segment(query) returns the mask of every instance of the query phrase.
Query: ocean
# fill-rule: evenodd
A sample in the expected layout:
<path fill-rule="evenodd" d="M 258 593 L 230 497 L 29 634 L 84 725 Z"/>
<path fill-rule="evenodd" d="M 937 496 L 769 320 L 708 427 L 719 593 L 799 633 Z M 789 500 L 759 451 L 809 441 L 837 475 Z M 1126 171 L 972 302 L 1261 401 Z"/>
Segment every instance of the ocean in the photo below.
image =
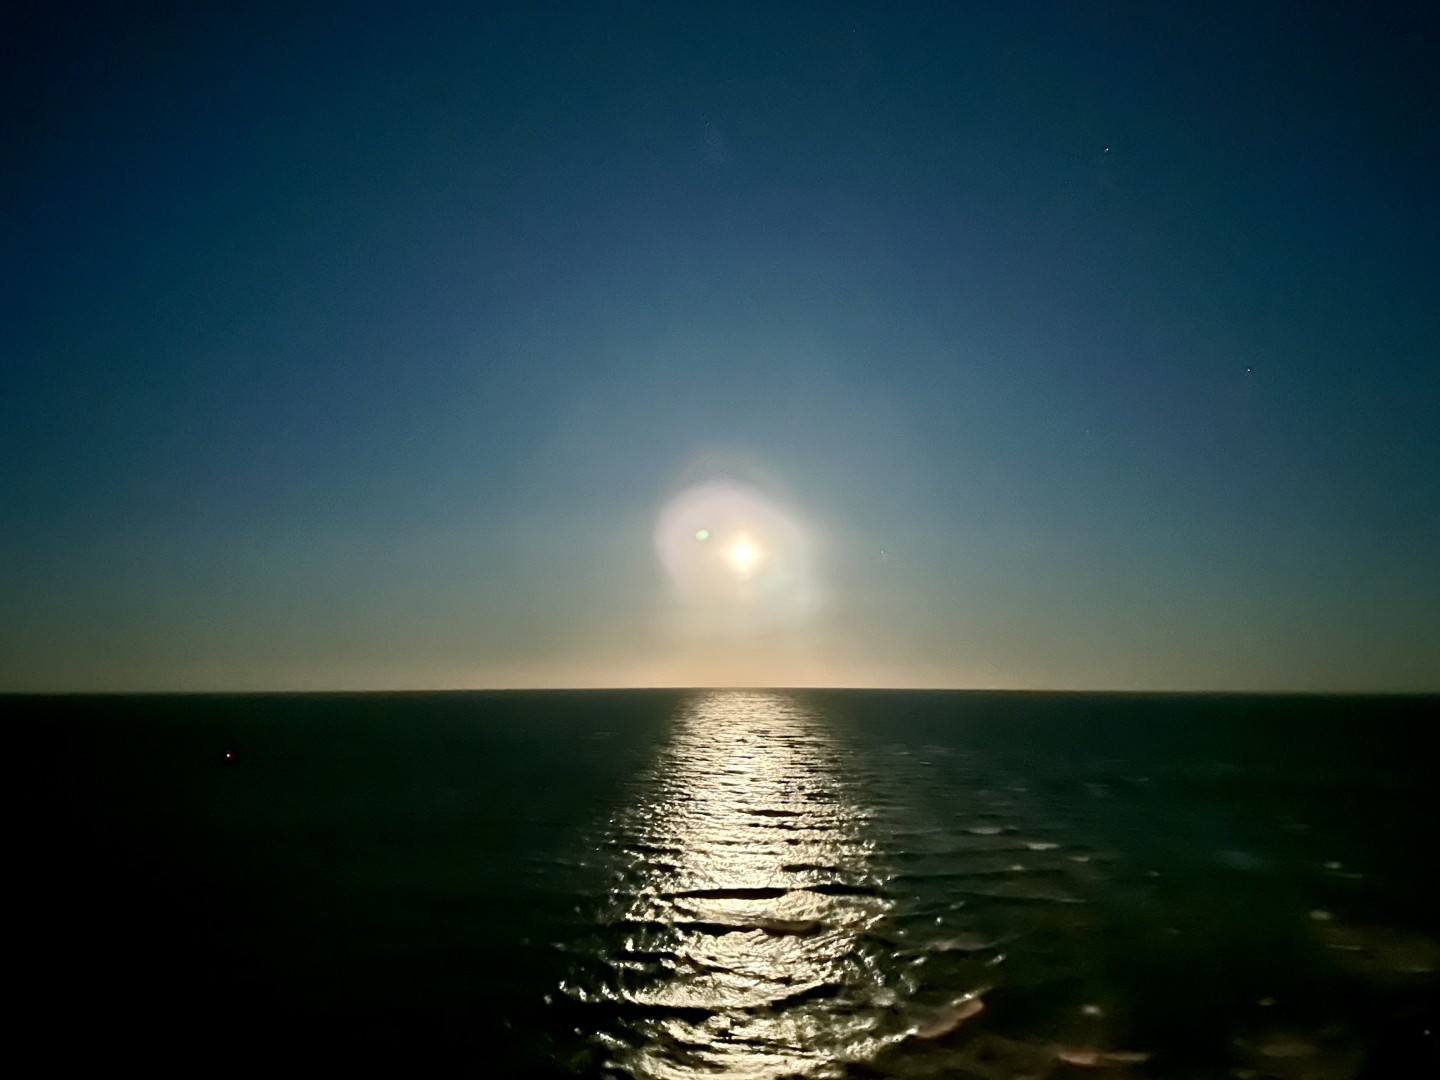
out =
<path fill-rule="evenodd" d="M 1163 1077 L 1384 1078 L 1440 1075 L 1440 698 L 688 689 L 675 691 L 6 697 L 14 814 L 12 982 L 26 1002 L 11 1022 L 53 1067 L 131 1063 L 163 1074 L 315 1069 L 560 1077 Z"/>

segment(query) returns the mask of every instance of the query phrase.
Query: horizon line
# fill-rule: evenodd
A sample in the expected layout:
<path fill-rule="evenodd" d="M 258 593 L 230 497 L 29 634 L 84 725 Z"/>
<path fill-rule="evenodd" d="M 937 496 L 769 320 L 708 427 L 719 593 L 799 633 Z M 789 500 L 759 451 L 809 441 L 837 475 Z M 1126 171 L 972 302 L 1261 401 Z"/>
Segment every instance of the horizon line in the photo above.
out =
<path fill-rule="evenodd" d="M 42 690 L 0 689 L 0 697 L 174 697 L 427 695 L 625 693 L 763 692 L 923 693 L 1106 696 L 1352 697 L 1440 697 L 1440 689 L 1323 689 L 1117 688 L 898 686 L 799 685 L 693 685 L 659 686 L 589 686 L 557 687 L 512 686 L 500 687 L 387 688 L 147 689 L 58 689 Z"/>

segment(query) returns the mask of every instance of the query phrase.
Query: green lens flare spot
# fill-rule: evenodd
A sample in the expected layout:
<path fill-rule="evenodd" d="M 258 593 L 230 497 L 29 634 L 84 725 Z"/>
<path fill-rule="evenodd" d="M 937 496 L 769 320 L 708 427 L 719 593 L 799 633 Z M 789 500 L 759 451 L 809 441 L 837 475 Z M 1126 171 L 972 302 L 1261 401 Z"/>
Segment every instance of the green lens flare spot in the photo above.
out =
<path fill-rule="evenodd" d="M 699 541 L 704 541 L 708 539 L 710 533 L 705 529 L 701 529 L 695 532 L 695 538 Z"/>

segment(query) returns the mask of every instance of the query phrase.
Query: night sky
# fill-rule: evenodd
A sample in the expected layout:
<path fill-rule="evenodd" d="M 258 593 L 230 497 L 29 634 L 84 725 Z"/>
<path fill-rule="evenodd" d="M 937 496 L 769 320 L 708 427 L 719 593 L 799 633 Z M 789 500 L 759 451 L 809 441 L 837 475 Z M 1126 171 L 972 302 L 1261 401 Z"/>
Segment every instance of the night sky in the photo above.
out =
<path fill-rule="evenodd" d="M 1440 11 L 1434 4 L 277 4 L 202 4 L 10 5 L 1 19 L 0 262 L 0 690 L 71 690 L 783 685 L 1390 691 L 1440 689 Z"/>

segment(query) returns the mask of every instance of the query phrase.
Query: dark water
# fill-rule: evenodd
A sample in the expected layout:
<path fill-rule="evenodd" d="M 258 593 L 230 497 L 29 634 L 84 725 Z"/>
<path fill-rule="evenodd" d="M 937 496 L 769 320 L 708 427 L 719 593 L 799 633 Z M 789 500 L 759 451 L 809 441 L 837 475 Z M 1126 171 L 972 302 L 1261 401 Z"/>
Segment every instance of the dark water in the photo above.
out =
<path fill-rule="evenodd" d="M 1440 1020 L 1440 700 L 1406 699 L 733 691 L 679 692 L 8 699 L 14 824 L 12 982 L 27 1000 L 16 1028 L 45 1047 L 51 1064 L 136 1062 L 165 1072 L 284 1068 L 485 1069 L 492 1075 L 693 1077 L 894 1076 L 1404 1077 L 1438 1075 Z"/>

